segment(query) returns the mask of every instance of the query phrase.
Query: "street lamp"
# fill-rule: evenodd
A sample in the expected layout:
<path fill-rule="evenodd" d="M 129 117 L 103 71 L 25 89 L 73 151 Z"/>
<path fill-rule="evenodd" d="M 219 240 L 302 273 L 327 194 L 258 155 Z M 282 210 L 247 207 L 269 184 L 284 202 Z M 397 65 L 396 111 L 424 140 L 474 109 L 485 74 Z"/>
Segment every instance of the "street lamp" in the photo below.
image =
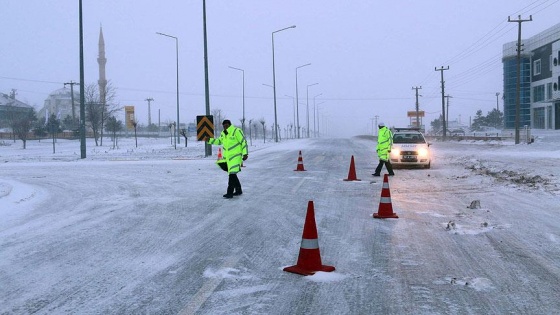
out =
<path fill-rule="evenodd" d="M 274 34 L 291 28 L 295 28 L 296 26 L 294 25 L 289 27 L 285 28 L 272 32 L 272 53 L 273 73 L 273 83 L 274 103 L 274 109 L 275 129 L 275 142 L 278 142 L 278 138 L 277 123 L 277 116 L 276 95 L 275 74 L 275 70 L 274 49 Z"/>
<path fill-rule="evenodd" d="M 86 159 L 86 138 L 85 131 L 86 133 L 85 124 L 85 97 L 84 74 L 84 60 L 83 37 L 83 25 L 82 4 L 82 0 L 79 0 L 79 48 L 80 54 L 79 58 L 80 72 L 80 132 L 80 145 L 81 159 Z"/>
<path fill-rule="evenodd" d="M 311 137 L 310 136 L 309 129 L 310 131 L 309 124 L 310 120 L 309 111 L 309 97 L 308 91 L 309 93 L 309 87 L 312 86 L 320 84 L 318 83 L 312 83 L 314 84 L 307 85 L 306 102 L 307 121 L 307 138 Z"/>
<path fill-rule="evenodd" d="M 314 104 L 313 111 L 313 125 L 314 137 L 317 137 L 316 128 L 316 111 L 315 98 L 322 95 L 322 93 L 319 94 L 314 96 L 313 99 L 313 106 Z"/>
<path fill-rule="evenodd" d="M 320 137 L 320 133 L 319 124 L 320 120 L 319 111 L 319 105 L 323 104 L 324 103 L 326 102 L 322 102 L 318 104 L 317 103 L 317 107 L 316 109 L 318 118 L 317 116 L 317 137 Z"/>
<path fill-rule="evenodd" d="M 294 115 L 293 120 L 294 118 L 293 122 L 293 125 L 295 128 L 296 124 L 296 110 L 295 97 L 285 94 L 286 97 L 288 97 L 292 98 L 293 102 L 293 111 Z M 294 133 L 294 137 L 295 139 L 295 135 Z"/>
<path fill-rule="evenodd" d="M 244 74 L 244 70 L 242 69 L 237 68 L 229 66 L 229 68 L 243 72 L 242 73 L 243 86 L 242 99 L 243 97 L 242 104 L 242 130 L 244 134 L 245 132 L 245 128 L 244 130 L 245 122 L 245 85 Z"/>
<path fill-rule="evenodd" d="M 296 67 L 296 103 L 297 129 L 297 137 L 299 140 L 300 136 L 300 132 L 299 117 L 299 106 L 298 87 L 298 69 L 303 67 L 311 65 L 311 63 L 307 63 L 309 64 L 302 65 L 298 67 Z"/>
<path fill-rule="evenodd" d="M 179 120 L 179 70 L 179 65 L 178 44 L 178 39 L 177 37 L 162 33 L 158 32 L 156 32 L 156 34 L 168 37 L 175 39 L 176 45 L 176 97 L 177 105 L 176 103 L 177 111 L 176 133 L 177 140 L 176 138 L 177 143 L 181 144 L 180 143 L 179 132 L 180 125 Z"/>

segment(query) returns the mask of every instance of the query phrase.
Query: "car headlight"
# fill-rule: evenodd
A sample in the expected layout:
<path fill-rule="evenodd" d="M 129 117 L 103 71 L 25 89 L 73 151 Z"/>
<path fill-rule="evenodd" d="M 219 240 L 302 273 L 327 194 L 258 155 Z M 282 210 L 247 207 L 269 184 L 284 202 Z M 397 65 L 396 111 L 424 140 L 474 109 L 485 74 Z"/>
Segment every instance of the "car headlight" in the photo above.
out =
<path fill-rule="evenodd" d="M 428 157 L 428 150 L 425 148 L 420 148 L 418 151 L 418 155 L 421 157 Z"/>
<path fill-rule="evenodd" d="M 391 149 L 391 155 L 394 156 L 399 156 L 400 154 L 400 150 L 398 149 Z"/>

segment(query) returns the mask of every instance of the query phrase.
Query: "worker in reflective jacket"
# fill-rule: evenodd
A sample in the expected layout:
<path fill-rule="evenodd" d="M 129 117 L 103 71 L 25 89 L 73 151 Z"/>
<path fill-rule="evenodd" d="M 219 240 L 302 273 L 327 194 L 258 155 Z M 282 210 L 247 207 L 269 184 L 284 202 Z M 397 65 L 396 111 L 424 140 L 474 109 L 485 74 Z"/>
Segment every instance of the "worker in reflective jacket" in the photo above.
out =
<path fill-rule="evenodd" d="M 233 198 L 233 196 L 242 195 L 242 190 L 240 182 L 236 174 L 241 171 L 242 162 L 248 158 L 248 151 L 247 142 L 241 129 L 232 125 L 230 120 L 223 120 L 223 130 L 218 138 L 210 138 L 206 137 L 203 139 L 212 145 L 222 145 L 223 149 L 223 157 L 227 164 L 227 170 L 229 175 L 227 191 L 223 196 L 225 198 Z"/>
<path fill-rule="evenodd" d="M 379 159 L 379 163 L 377 167 L 373 176 L 380 176 L 381 170 L 384 164 L 388 172 L 389 172 L 389 176 L 393 176 L 394 174 L 392 166 L 389 155 L 390 155 L 392 143 L 393 143 L 392 134 L 389 128 L 388 129 L 382 121 L 378 125 L 379 129 L 378 134 L 378 139 L 376 149 Z"/>

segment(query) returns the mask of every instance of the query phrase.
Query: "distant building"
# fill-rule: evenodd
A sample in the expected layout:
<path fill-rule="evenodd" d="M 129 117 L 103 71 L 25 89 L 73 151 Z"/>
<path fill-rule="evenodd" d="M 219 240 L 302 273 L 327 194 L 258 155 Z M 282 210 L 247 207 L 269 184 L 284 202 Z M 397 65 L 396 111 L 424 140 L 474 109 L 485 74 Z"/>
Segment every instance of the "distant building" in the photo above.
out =
<path fill-rule="evenodd" d="M 560 23 L 534 36 L 522 41 L 520 80 L 520 128 L 526 125 L 535 129 L 560 129 Z M 515 129 L 516 107 L 517 61 L 517 41 L 507 43 L 503 45 L 503 51 L 504 99 L 504 123 L 506 129 Z"/>
<path fill-rule="evenodd" d="M 33 107 L 16 99 L 15 97 L 16 95 L 14 90 L 9 94 L 0 93 L 0 128 L 10 128 L 10 120 L 15 116 L 20 116 L 28 113 L 28 112 L 33 110 Z"/>
<path fill-rule="evenodd" d="M 79 108 L 80 96 L 78 92 L 74 90 L 74 107 L 72 103 L 71 89 L 65 87 L 60 89 L 56 90 L 49 94 L 47 98 L 44 102 L 43 108 L 39 111 L 37 117 L 40 119 L 44 117 L 47 121 L 50 116 L 54 114 L 59 120 L 64 120 L 67 116 L 74 117 L 79 120 Z"/>

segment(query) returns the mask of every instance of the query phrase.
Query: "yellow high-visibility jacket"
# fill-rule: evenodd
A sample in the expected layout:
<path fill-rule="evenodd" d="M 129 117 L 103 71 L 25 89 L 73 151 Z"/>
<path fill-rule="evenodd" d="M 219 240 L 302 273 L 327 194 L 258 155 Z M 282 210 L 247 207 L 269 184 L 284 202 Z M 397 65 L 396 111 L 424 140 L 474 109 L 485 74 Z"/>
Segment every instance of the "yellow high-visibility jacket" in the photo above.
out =
<path fill-rule="evenodd" d="M 389 152 L 391 148 L 393 141 L 392 137 L 393 139 L 392 133 L 389 128 L 388 129 L 385 125 L 384 127 L 380 128 L 378 134 L 378 139 L 376 149 L 379 159 L 384 161 L 388 161 L 389 159 Z"/>
<path fill-rule="evenodd" d="M 229 174 L 235 174 L 241 171 L 241 166 L 244 155 L 248 155 L 248 151 L 247 142 L 241 129 L 232 125 L 226 130 L 222 131 L 219 138 L 212 138 L 208 139 L 208 143 L 214 145 L 222 145 L 223 149 L 223 158 L 226 160 Z"/>

